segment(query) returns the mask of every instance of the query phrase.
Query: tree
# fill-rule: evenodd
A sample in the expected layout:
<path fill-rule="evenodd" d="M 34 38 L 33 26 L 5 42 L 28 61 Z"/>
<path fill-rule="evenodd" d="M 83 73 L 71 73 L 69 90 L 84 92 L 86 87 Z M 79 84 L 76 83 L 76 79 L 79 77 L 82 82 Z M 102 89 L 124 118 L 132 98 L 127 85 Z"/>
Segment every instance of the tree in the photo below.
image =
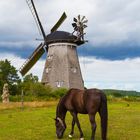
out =
<path fill-rule="evenodd" d="M 33 75 L 31 72 L 30 74 L 25 76 L 23 80 L 23 82 L 27 82 L 36 83 L 38 82 L 38 77 Z"/>
<path fill-rule="evenodd" d="M 21 85 L 23 90 L 24 90 L 25 94 L 29 95 L 33 95 L 34 93 L 33 88 L 38 82 L 39 84 L 38 79 L 38 77 L 33 75 L 31 72 L 30 74 L 26 75 L 23 79 L 23 81 Z"/>
<path fill-rule="evenodd" d="M 17 73 L 18 72 L 15 67 L 11 65 L 11 62 L 6 59 L 3 61 L 2 59 L 0 62 L 0 89 L 1 91 L 0 92 L 2 93 L 2 88 L 4 84 L 4 83 L 8 83 L 10 88 L 12 88 L 13 84 L 14 86 L 14 87 L 21 81 Z"/>

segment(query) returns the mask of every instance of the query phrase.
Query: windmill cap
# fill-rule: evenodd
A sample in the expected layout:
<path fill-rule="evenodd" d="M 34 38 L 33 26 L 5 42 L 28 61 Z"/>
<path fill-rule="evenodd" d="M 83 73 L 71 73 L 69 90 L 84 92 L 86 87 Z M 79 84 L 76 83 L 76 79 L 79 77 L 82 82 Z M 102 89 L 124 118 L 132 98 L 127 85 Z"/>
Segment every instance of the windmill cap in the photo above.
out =
<path fill-rule="evenodd" d="M 53 43 L 63 42 L 74 43 L 78 45 L 80 45 L 84 43 L 83 41 L 79 40 L 76 39 L 78 38 L 74 35 L 68 32 L 62 31 L 56 31 L 46 36 L 46 39 L 48 44 Z"/>

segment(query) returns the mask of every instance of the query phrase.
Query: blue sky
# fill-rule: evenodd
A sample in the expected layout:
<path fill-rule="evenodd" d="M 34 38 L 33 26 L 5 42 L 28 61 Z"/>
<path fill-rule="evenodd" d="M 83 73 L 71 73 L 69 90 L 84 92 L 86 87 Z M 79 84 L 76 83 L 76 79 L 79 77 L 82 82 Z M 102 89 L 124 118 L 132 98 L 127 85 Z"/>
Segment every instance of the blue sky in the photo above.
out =
<path fill-rule="evenodd" d="M 85 37 L 89 42 L 78 48 L 78 52 L 80 61 L 81 68 L 86 87 L 109 88 L 115 88 L 129 90 L 135 90 L 140 91 L 140 75 L 139 71 L 140 67 L 140 16 L 139 11 L 140 1 L 138 0 L 97 0 L 76 0 L 72 3 L 71 0 L 61 0 L 61 4 L 59 0 L 50 0 L 52 1 L 44 0 L 34 0 L 36 5 L 39 12 L 40 17 L 46 33 L 49 33 L 51 28 L 64 11 L 66 11 L 68 17 L 59 30 L 64 30 L 70 32 L 74 31 L 71 25 L 73 18 L 77 16 L 78 14 L 85 15 L 89 21 L 88 26 Z M 34 40 L 37 38 L 42 38 L 39 34 L 33 18 L 29 10 L 25 0 L 12 0 L 12 4 L 10 0 L 0 0 L 0 61 L 6 58 L 10 60 L 13 65 L 18 69 L 26 59 L 32 52 L 40 42 Z M 46 56 L 44 55 L 36 65 L 29 72 L 38 75 L 41 80 L 42 72 Z"/>

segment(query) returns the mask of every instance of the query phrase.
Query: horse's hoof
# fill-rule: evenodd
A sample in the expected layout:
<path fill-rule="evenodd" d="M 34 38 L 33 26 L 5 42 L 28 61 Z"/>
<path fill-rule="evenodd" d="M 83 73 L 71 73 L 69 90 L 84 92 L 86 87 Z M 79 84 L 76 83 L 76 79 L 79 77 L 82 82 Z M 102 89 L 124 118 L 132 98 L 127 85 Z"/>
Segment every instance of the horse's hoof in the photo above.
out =
<path fill-rule="evenodd" d="M 69 134 L 69 138 L 72 138 L 72 135 Z"/>
<path fill-rule="evenodd" d="M 80 138 L 80 140 L 84 140 L 84 138 Z"/>

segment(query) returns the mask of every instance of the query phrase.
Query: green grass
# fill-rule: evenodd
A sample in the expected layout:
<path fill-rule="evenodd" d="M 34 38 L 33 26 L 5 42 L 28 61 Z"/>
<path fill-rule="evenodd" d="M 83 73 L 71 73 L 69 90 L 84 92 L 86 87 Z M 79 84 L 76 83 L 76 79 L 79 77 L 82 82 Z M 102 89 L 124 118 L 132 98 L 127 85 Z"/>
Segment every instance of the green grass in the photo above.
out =
<path fill-rule="evenodd" d="M 17 106 L 15 104 L 15 108 L 8 109 L 8 107 L 5 109 L 1 108 L 2 104 L 0 104 L 0 140 L 53 140 L 57 140 L 55 133 L 55 127 L 53 118 L 55 117 L 55 110 L 57 102 L 54 102 L 47 106 L 48 105 L 43 105 L 43 107 L 38 107 L 26 106 L 23 111 Z M 140 102 L 127 102 L 118 101 L 114 102 L 109 102 L 108 105 L 109 114 L 108 131 L 108 140 L 139 140 L 140 138 Z M 89 140 L 90 138 L 91 132 L 91 128 L 88 117 L 87 115 L 79 115 L 79 117 L 84 134 L 85 138 L 85 140 Z M 69 113 L 68 113 L 66 117 L 67 128 L 63 138 L 65 140 L 69 140 L 68 135 L 70 131 L 71 125 L 71 119 L 72 119 Z M 100 120 L 98 114 L 96 117 L 97 122 L 96 139 L 97 140 L 101 140 L 100 133 Z M 78 140 L 79 136 L 79 132 L 76 126 L 75 130 L 75 134 L 73 140 Z"/>

